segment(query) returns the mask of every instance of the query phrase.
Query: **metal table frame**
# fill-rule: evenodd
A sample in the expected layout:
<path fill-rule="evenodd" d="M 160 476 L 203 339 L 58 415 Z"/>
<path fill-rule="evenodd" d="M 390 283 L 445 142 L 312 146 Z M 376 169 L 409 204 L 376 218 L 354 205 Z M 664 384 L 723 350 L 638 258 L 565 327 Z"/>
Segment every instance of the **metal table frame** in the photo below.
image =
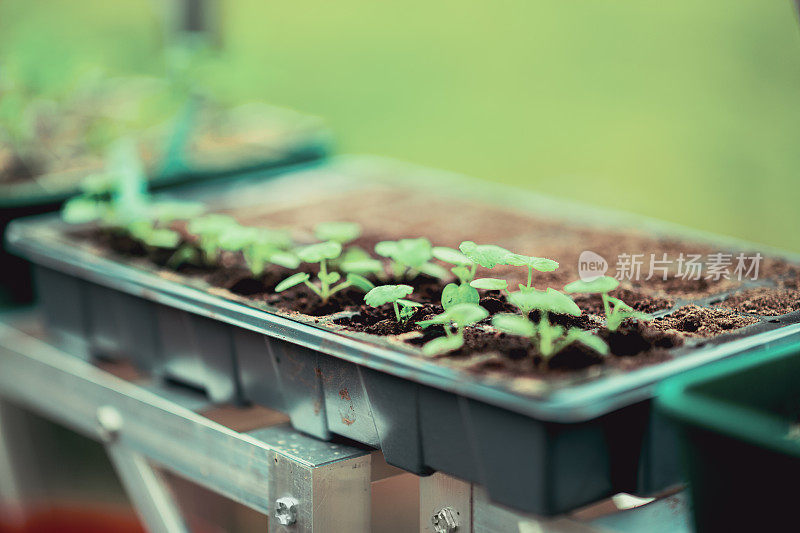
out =
<path fill-rule="evenodd" d="M 26 447 L 13 442 L 25 437 L 14 430 L 8 402 L 30 409 L 91 438 L 102 441 L 138 514 L 150 532 L 187 532 L 187 524 L 161 474 L 161 468 L 174 473 L 268 516 L 268 531 L 364 532 L 384 530 L 389 525 L 371 522 L 371 483 L 405 473 L 384 463 L 380 453 L 369 449 L 319 441 L 293 430 L 280 413 L 257 417 L 262 426 L 237 430 L 204 397 L 192 391 L 166 386 L 147 379 L 127 379 L 69 355 L 45 341 L 36 331 L 37 317 L 17 314 L 0 318 L 0 501 L 14 502 L 19 496 L 16 486 L 25 463 L 18 452 Z M 650 531 L 678 532 L 687 530 L 684 500 L 658 501 L 629 511 L 608 513 L 604 516 L 541 518 L 519 514 L 490 503 L 481 487 L 439 473 L 419 479 L 419 531 L 452 533 L 501 531 L 574 533 L 634 531 L 645 522 Z"/>

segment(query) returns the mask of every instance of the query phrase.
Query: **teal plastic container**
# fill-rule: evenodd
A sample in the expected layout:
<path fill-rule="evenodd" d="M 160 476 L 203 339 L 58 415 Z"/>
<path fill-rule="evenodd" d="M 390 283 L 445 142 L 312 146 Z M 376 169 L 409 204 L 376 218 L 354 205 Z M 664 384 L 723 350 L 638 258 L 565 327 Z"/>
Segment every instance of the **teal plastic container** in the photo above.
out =
<path fill-rule="evenodd" d="M 690 488 L 696 532 L 735 531 L 798 531 L 797 507 L 800 502 L 800 340 L 791 344 L 765 349 L 704 367 L 662 382 L 657 395 L 657 408 L 678 426 Z"/>

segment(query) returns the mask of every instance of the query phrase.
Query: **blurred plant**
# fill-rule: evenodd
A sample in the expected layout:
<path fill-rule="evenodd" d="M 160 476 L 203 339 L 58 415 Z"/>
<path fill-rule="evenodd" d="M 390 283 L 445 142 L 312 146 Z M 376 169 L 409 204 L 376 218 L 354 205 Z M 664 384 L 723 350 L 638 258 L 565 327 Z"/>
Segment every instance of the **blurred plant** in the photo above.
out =
<path fill-rule="evenodd" d="M 607 294 L 619 287 L 619 281 L 612 277 L 606 276 L 602 276 L 589 281 L 578 280 L 565 285 L 564 290 L 569 293 L 577 293 L 600 294 L 603 302 L 606 319 L 606 328 L 610 331 L 615 332 L 626 318 L 633 318 L 641 320 L 650 320 L 653 318 L 646 313 L 638 312 L 618 298 L 612 297 Z"/>
<path fill-rule="evenodd" d="M 375 251 L 379 256 L 390 258 L 392 271 L 396 279 L 412 279 L 422 273 L 441 279 L 447 277 L 447 271 L 442 267 L 430 262 L 433 257 L 432 246 L 429 240 L 425 238 L 417 238 L 415 239 L 403 239 L 396 241 L 381 241 L 375 245 Z"/>
<path fill-rule="evenodd" d="M 297 268 L 301 261 L 290 249 L 293 243 L 288 231 L 265 228 L 249 227 L 233 224 L 223 230 L 218 238 L 220 250 L 236 252 L 241 252 L 244 260 L 254 277 L 262 276 L 268 265 L 272 264 L 291 269 Z"/>
<path fill-rule="evenodd" d="M 486 318 L 489 314 L 486 309 L 478 305 L 470 303 L 463 303 L 454 305 L 444 312 L 430 319 L 417 322 L 423 329 L 433 325 L 442 325 L 446 336 L 436 338 L 425 344 L 422 349 L 424 354 L 430 356 L 442 354 L 459 349 L 464 345 L 464 329 Z"/>

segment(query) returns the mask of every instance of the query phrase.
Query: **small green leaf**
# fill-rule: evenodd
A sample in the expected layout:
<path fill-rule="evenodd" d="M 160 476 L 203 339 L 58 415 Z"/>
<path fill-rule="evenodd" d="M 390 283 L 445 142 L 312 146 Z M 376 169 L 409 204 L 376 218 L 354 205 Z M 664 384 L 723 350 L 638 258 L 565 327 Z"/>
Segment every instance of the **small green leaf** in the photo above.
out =
<path fill-rule="evenodd" d="M 416 239 L 402 239 L 398 241 L 382 241 L 376 244 L 375 251 L 378 255 L 389 258 L 398 263 L 411 268 L 418 269 L 432 258 L 432 247 L 430 242 L 425 238 L 418 238 Z"/>
<path fill-rule="evenodd" d="M 507 289 L 507 281 L 502 279 L 492 278 L 481 278 L 473 280 L 469 285 L 477 289 L 490 290 L 503 290 Z"/>
<path fill-rule="evenodd" d="M 188 245 L 184 245 L 177 249 L 167 261 L 167 265 L 171 268 L 175 269 L 186 263 L 195 263 L 198 259 L 198 250 Z"/>
<path fill-rule="evenodd" d="M 448 277 L 448 273 L 446 269 L 438 264 L 430 263 L 424 263 L 418 267 L 417 267 L 419 271 L 430 276 L 440 279 L 444 279 Z"/>
<path fill-rule="evenodd" d="M 564 290 L 569 293 L 582 293 L 599 294 L 611 292 L 619 287 L 619 281 L 612 277 L 606 276 L 602 276 L 589 281 L 578 280 L 565 285 Z"/>
<path fill-rule="evenodd" d="M 176 248 L 180 242 L 181 239 L 179 234 L 173 230 L 158 228 L 160 229 L 154 229 L 142 239 L 142 240 L 146 245 L 159 248 Z"/>
<path fill-rule="evenodd" d="M 267 260 L 271 263 L 290 269 L 294 269 L 298 267 L 300 263 L 300 261 L 298 257 L 290 252 L 278 250 L 280 251 L 275 251 L 267 256 Z"/>
<path fill-rule="evenodd" d="M 507 300 L 526 314 L 535 309 L 560 314 L 567 314 L 575 316 L 581 316 L 581 311 L 572 299 L 565 295 L 549 287 L 546 291 L 532 290 L 527 290 L 510 293 Z"/>
<path fill-rule="evenodd" d="M 492 268 L 498 264 L 505 264 L 505 262 L 511 254 L 507 249 L 494 245 L 478 245 L 472 241 L 463 241 L 459 247 L 460 251 L 472 261 L 486 268 Z"/>
<path fill-rule="evenodd" d="M 416 307 L 407 305 L 401 305 L 399 311 L 399 317 L 401 321 L 406 321 L 414 315 Z M 405 300 L 398 300 L 397 303 L 405 302 Z"/>
<path fill-rule="evenodd" d="M 112 192 L 114 188 L 116 180 L 116 176 L 112 173 L 104 172 L 100 172 L 94 174 L 88 175 L 82 179 L 79 188 L 86 194 L 95 196 L 106 195 Z"/>
<path fill-rule="evenodd" d="M 464 327 L 473 324 L 482 320 L 488 316 L 488 311 L 479 305 L 468 303 L 456 304 L 446 311 L 427 320 L 417 322 L 423 329 L 431 325 L 441 325 L 454 324 L 458 327 Z"/>
<path fill-rule="evenodd" d="M 468 285 L 462 285 L 453 283 L 449 283 L 444 288 L 442 293 L 441 302 L 444 309 L 446 310 L 455 305 L 465 303 L 478 304 L 480 300 L 480 296 L 476 289 L 473 288 Z"/>
<path fill-rule="evenodd" d="M 368 306 L 377 307 L 387 303 L 393 302 L 410 294 L 413 292 L 413 288 L 408 285 L 383 285 L 381 286 L 377 286 L 372 289 L 365 295 L 364 299 Z"/>
<path fill-rule="evenodd" d="M 432 252 L 433 257 L 441 261 L 455 265 L 466 266 L 470 266 L 473 262 L 465 255 L 459 251 L 449 247 L 433 247 Z"/>
<path fill-rule="evenodd" d="M 279 283 L 275 288 L 275 292 L 281 292 L 295 286 L 308 281 L 310 277 L 308 273 L 297 273 L 290 276 Z"/>
<path fill-rule="evenodd" d="M 230 216 L 213 213 L 196 218 L 190 221 L 187 228 L 190 233 L 201 236 L 209 234 L 216 235 L 220 235 L 225 229 L 239 224 Z"/>
<path fill-rule="evenodd" d="M 449 308 L 444 314 L 448 317 L 449 321 L 453 323 L 459 328 L 471 325 L 482 320 L 488 316 L 488 311 L 479 305 L 470 303 L 460 303 Z"/>
<path fill-rule="evenodd" d="M 451 336 L 446 336 L 435 338 L 424 345 L 422 349 L 423 353 L 428 356 L 433 356 L 457 350 L 464 345 L 464 339 L 459 335 L 455 335 Z"/>
<path fill-rule="evenodd" d="M 596 335 L 588 331 L 582 330 L 578 328 L 570 328 L 566 333 L 563 339 L 557 343 L 563 348 L 577 341 L 602 355 L 608 354 L 609 348 L 605 341 Z"/>
<path fill-rule="evenodd" d="M 343 254 L 339 260 L 338 266 L 341 271 L 349 273 L 351 272 L 362 275 L 372 273 L 383 273 L 383 266 L 382 262 L 371 257 L 368 252 L 357 246 L 350 246 Z"/>
<path fill-rule="evenodd" d="M 63 220 L 70 224 L 81 224 L 97 220 L 104 216 L 108 208 L 106 204 L 89 198 L 79 196 L 68 200 L 63 206 L 61 214 Z"/>
<path fill-rule="evenodd" d="M 417 308 L 422 306 L 422 304 L 421 303 L 408 300 L 404 299 L 399 299 L 395 301 L 402 307 L 409 308 Z"/>
<path fill-rule="evenodd" d="M 150 207 L 153 216 L 163 224 L 176 220 L 189 220 L 200 215 L 205 209 L 202 203 L 174 200 L 176 201 L 162 201 L 153 203 Z"/>
<path fill-rule="evenodd" d="M 331 285 L 337 282 L 341 277 L 340 273 L 333 271 L 335 272 L 321 273 L 319 274 L 319 278 L 321 282 L 326 284 Z"/>
<path fill-rule="evenodd" d="M 318 243 L 298 248 L 295 252 L 301 261 L 311 263 L 318 263 L 324 260 L 337 258 L 341 253 L 342 249 L 341 244 L 333 241 L 328 241 L 326 242 Z"/>
<path fill-rule="evenodd" d="M 493 317 L 492 322 L 493 326 L 502 332 L 525 337 L 533 337 L 536 333 L 536 326 L 529 320 L 525 317 L 514 314 L 498 314 Z"/>
<path fill-rule="evenodd" d="M 314 229 L 314 233 L 317 238 L 322 241 L 333 241 L 342 244 L 349 242 L 359 237 L 362 231 L 361 227 L 358 223 L 348 222 L 324 222 L 316 225 Z"/>
<path fill-rule="evenodd" d="M 220 248 L 230 251 L 237 251 L 241 250 L 255 242 L 258 235 L 258 229 L 256 228 L 239 226 L 238 224 L 231 224 L 220 231 L 218 240 Z"/>
<path fill-rule="evenodd" d="M 368 292 L 374 288 L 376 288 L 374 284 L 366 278 L 360 275 L 352 273 L 347 274 L 346 280 L 352 285 L 366 292 Z"/>
<path fill-rule="evenodd" d="M 471 269 L 465 266 L 454 266 L 456 267 L 451 268 L 451 272 L 457 277 L 462 284 L 469 283 L 473 276 Z"/>
<path fill-rule="evenodd" d="M 376 273 L 383 272 L 383 265 L 379 260 L 373 259 L 364 259 L 366 260 L 348 261 L 342 262 L 340 265 L 340 269 L 345 272 L 359 273 L 361 274 Z"/>

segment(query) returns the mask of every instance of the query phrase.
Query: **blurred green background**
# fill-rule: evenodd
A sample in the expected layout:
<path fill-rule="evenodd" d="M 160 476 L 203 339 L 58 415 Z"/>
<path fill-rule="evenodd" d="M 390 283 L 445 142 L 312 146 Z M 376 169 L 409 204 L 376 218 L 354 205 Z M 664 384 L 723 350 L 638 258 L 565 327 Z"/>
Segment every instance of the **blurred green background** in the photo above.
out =
<path fill-rule="evenodd" d="M 222 0 L 219 20 L 225 57 L 210 81 L 237 98 L 265 100 L 324 117 L 335 132 L 339 151 L 383 154 L 571 198 L 672 220 L 696 227 L 800 251 L 800 27 L 791 1 L 729 0 L 618 1 L 552 0 L 371 2 L 364 0 L 281 2 L 258 0 Z M 152 0 L 1 0 L 0 5 L 0 51 L 3 57 L 34 57 L 36 75 L 53 81 L 70 75 L 76 65 L 104 64 L 108 72 L 163 73 L 158 52 L 164 41 L 163 4 Z"/>

